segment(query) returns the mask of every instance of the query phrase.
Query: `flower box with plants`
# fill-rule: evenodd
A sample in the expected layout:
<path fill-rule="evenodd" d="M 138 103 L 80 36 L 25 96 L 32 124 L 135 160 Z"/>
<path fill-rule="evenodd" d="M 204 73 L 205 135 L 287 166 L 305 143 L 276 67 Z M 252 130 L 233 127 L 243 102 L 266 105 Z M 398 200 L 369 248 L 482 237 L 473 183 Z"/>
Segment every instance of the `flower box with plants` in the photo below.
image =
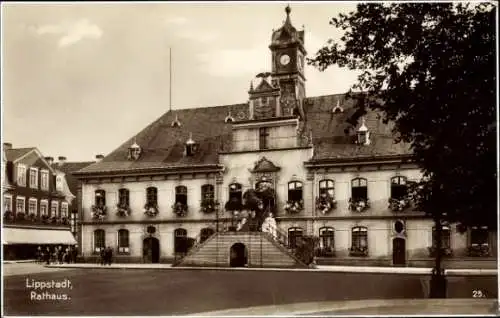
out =
<path fill-rule="evenodd" d="M 324 215 L 329 213 L 337 207 L 337 203 L 335 199 L 329 194 L 324 193 L 317 197 L 316 200 L 316 209 L 318 210 Z"/>
<path fill-rule="evenodd" d="M 488 244 L 484 244 L 478 245 L 480 244 L 474 244 L 468 248 L 468 255 L 472 257 L 486 257 L 490 256 L 490 249 Z"/>
<path fill-rule="evenodd" d="M 61 218 L 61 224 L 65 225 L 69 225 L 69 221 L 68 217 L 64 217 L 66 216 L 62 217 Z"/>
<path fill-rule="evenodd" d="M 92 219 L 97 220 L 103 220 L 106 218 L 106 214 L 107 210 L 106 206 L 100 205 L 93 205 L 92 208 Z"/>
<path fill-rule="evenodd" d="M 399 199 L 393 198 L 389 198 L 388 203 L 389 203 L 389 207 L 392 211 L 396 212 L 398 211 L 402 211 L 410 207 L 411 202 L 409 197 L 404 197 Z"/>
<path fill-rule="evenodd" d="M 350 252 L 349 250 L 349 255 L 352 256 L 368 256 L 368 248 L 366 247 L 351 247 Z"/>
<path fill-rule="evenodd" d="M 51 218 L 50 216 L 50 223 L 55 224 L 57 224 L 59 220 L 60 219 L 56 216 L 52 216 Z"/>
<path fill-rule="evenodd" d="M 120 217 L 125 217 L 130 215 L 131 214 L 131 210 L 128 204 L 120 203 L 118 204 L 117 205 L 117 210 L 116 215 Z"/>
<path fill-rule="evenodd" d="M 14 216 L 13 212 L 7 210 L 7 211 L 4 212 L 4 220 L 9 221 L 13 220 Z"/>
<path fill-rule="evenodd" d="M 25 220 L 26 216 L 27 215 L 23 212 L 18 212 L 16 215 L 16 220 L 23 221 L 21 220 Z"/>
<path fill-rule="evenodd" d="M 297 213 L 303 210 L 304 208 L 303 204 L 303 200 L 288 200 L 285 205 L 284 209 L 289 213 Z"/>
<path fill-rule="evenodd" d="M 187 205 L 181 202 L 176 202 L 172 207 L 173 211 L 177 216 L 181 216 L 182 217 L 187 215 L 188 209 Z"/>
<path fill-rule="evenodd" d="M 219 205 L 217 201 L 216 201 L 212 198 L 206 198 L 201 201 L 201 211 L 204 213 L 210 213 L 215 212 L 218 206 Z"/>
<path fill-rule="evenodd" d="M 47 215 L 45 214 L 41 216 L 41 219 L 43 223 L 49 223 L 50 221 L 50 217 Z"/>
<path fill-rule="evenodd" d="M 451 257 L 453 253 L 452 254 L 452 250 L 450 247 L 441 248 L 441 250 L 442 256 L 447 257 Z M 428 248 L 430 257 L 436 257 L 437 249 L 435 246 L 432 246 Z"/>
<path fill-rule="evenodd" d="M 353 211 L 362 212 L 369 208 L 370 207 L 369 200 L 367 199 L 359 198 L 355 199 L 351 198 L 349 200 L 349 209 Z"/>
<path fill-rule="evenodd" d="M 154 217 L 158 215 L 159 213 L 158 205 L 156 203 L 152 203 L 146 203 L 144 206 L 144 214 L 145 214 L 149 217 Z"/>
<path fill-rule="evenodd" d="M 35 222 L 37 219 L 37 217 L 35 213 L 30 213 L 28 216 L 28 220 L 33 221 L 31 222 Z"/>

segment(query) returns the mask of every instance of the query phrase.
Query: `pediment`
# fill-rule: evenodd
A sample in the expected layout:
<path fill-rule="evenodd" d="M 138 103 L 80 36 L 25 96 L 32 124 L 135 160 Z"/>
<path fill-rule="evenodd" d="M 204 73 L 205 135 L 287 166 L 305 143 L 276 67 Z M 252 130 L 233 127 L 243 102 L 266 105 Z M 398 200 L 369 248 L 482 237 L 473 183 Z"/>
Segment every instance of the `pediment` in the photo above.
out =
<path fill-rule="evenodd" d="M 255 165 L 253 170 L 251 171 L 254 173 L 274 172 L 278 172 L 281 168 L 277 166 L 272 162 L 265 157 L 262 157 Z"/>

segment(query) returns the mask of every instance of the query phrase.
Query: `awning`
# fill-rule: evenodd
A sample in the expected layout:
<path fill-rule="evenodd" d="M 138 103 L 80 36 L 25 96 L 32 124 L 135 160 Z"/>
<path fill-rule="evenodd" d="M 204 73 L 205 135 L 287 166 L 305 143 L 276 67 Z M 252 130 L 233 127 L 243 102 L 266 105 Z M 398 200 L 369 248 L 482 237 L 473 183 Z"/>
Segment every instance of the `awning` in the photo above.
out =
<path fill-rule="evenodd" d="M 72 233 L 68 230 L 59 230 L 39 229 L 17 228 L 5 228 L 5 226 L 2 230 L 2 244 L 54 244 L 73 245 L 77 244 L 77 243 Z"/>

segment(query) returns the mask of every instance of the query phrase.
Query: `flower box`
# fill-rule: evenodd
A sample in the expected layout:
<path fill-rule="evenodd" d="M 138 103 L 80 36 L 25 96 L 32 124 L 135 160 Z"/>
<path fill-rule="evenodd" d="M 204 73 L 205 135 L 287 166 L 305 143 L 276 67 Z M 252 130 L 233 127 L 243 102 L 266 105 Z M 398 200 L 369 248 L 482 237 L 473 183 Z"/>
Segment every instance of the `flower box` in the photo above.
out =
<path fill-rule="evenodd" d="M 51 218 L 47 215 L 45 214 L 41 216 L 42 222 L 45 223 L 49 223 L 50 219 Z"/>
<path fill-rule="evenodd" d="M 55 216 L 51 216 L 53 217 L 50 217 L 50 223 L 55 224 L 57 224 L 59 219 Z"/>
<path fill-rule="evenodd" d="M 172 207 L 173 211 L 177 216 L 181 216 L 182 217 L 187 215 L 188 209 L 187 205 L 180 202 L 176 202 Z"/>
<path fill-rule="evenodd" d="M 144 214 L 145 214 L 149 217 L 154 217 L 158 215 L 159 214 L 159 210 L 157 204 L 153 203 L 146 203 L 144 207 L 145 211 Z"/>
<path fill-rule="evenodd" d="M 28 219 L 33 222 L 35 222 L 37 219 L 37 217 L 35 213 L 31 213 L 28 215 Z"/>
<path fill-rule="evenodd" d="M 362 247 L 358 248 L 352 247 L 349 252 L 349 256 L 362 257 L 368 256 L 368 250 L 366 247 Z"/>
<path fill-rule="evenodd" d="M 451 248 L 442 248 L 442 256 L 447 257 L 451 257 L 453 253 L 452 252 Z M 430 257 L 436 257 L 437 249 L 436 247 L 432 246 L 428 248 Z"/>
<path fill-rule="evenodd" d="M 61 217 L 60 222 L 61 220 L 61 224 L 65 225 L 69 225 L 69 219 L 66 217 Z"/>
<path fill-rule="evenodd" d="M 349 201 L 349 209 L 353 211 L 362 212 L 369 208 L 370 207 L 369 200 L 367 199 L 354 199 L 350 198 Z"/>
<path fill-rule="evenodd" d="M 217 207 L 218 207 L 219 203 L 213 199 L 203 199 L 201 202 L 201 211 L 204 213 L 211 213 L 215 211 L 216 211 Z"/>
<path fill-rule="evenodd" d="M 303 200 L 297 201 L 290 200 L 286 202 L 284 209 L 289 213 L 297 213 L 303 210 L 304 208 L 303 204 Z"/>
<path fill-rule="evenodd" d="M 330 195 L 326 194 L 323 194 L 316 198 L 316 209 L 320 211 L 323 215 L 325 215 L 329 213 L 337 207 L 337 203 L 335 199 Z"/>
<path fill-rule="evenodd" d="M 474 245 L 469 247 L 468 250 L 468 255 L 472 257 L 486 257 L 490 256 L 490 249 L 488 244 L 484 244 L 480 245 Z"/>
<path fill-rule="evenodd" d="M 14 216 L 14 214 L 10 211 L 5 211 L 4 214 L 4 220 L 9 221 L 13 220 Z"/>
<path fill-rule="evenodd" d="M 16 220 L 24 220 L 26 215 L 24 212 L 18 212 L 16 215 Z"/>
<path fill-rule="evenodd" d="M 126 204 L 117 204 L 117 210 L 116 215 L 120 217 L 125 217 L 130 215 L 131 214 L 131 210 L 130 207 Z"/>
<path fill-rule="evenodd" d="M 407 197 L 405 197 L 400 199 L 390 198 L 388 201 L 389 205 L 389 209 L 390 209 L 395 212 L 400 211 L 402 211 L 410 207 L 411 203 L 410 199 Z"/>
<path fill-rule="evenodd" d="M 92 219 L 97 220 L 103 220 L 106 218 L 106 214 L 107 210 L 106 206 L 100 205 L 93 205 L 92 208 Z"/>

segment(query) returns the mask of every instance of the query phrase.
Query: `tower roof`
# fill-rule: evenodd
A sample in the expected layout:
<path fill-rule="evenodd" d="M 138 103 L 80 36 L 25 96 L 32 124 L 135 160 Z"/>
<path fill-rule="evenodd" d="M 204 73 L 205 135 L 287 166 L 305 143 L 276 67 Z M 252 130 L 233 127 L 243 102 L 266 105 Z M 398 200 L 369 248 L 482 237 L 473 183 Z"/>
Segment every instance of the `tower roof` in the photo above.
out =
<path fill-rule="evenodd" d="M 304 45 L 304 31 L 299 31 L 292 25 L 290 17 L 291 9 L 289 5 L 285 9 L 286 15 L 286 19 L 282 27 L 278 29 L 273 32 L 271 42 L 271 46 L 277 46 L 298 43 Z"/>

